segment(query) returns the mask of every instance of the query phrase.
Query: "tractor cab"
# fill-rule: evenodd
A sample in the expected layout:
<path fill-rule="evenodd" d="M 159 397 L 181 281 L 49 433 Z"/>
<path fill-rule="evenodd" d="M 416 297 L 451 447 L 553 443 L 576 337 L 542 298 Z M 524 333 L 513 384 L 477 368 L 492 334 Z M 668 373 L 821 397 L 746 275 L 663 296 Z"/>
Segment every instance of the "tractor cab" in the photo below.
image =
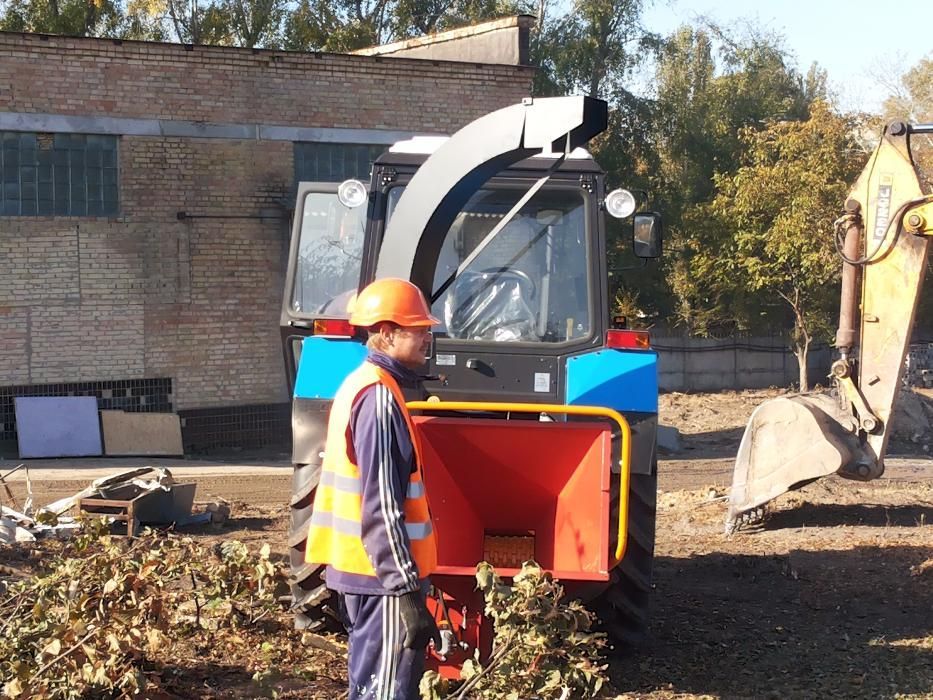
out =
<path fill-rule="evenodd" d="M 441 238 L 434 264 L 427 270 L 419 269 L 423 290 L 441 324 L 434 328 L 434 346 L 424 368 L 430 393 L 444 400 L 490 400 L 546 403 L 563 402 L 567 392 L 567 358 L 608 346 L 644 343 L 643 335 L 614 328 L 610 322 L 605 220 L 606 208 L 622 218 L 632 217 L 636 199 L 625 189 L 606 194 L 605 174 L 586 150 L 577 147 L 554 169 L 557 154 L 545 153 L 526 158 L 492 177 L 464 203 Z M 302 346 L 309 335 L 331 342 L 343 338 L 362 341 L 346 322 L 355 292 L 376 276 L 376 260 L 393 252 L 382 250 L 385 233 L 392 221 L 398 203 L 416 172 L 446 139 L 428 137 L 396 143 L 375 161 L 369 186 L 354 180 L 338 183 L 300 183 L 282 324 L 290 386 L 294 388 Z M 655 213 L 634 214 L 633 229 L 640 231 L 640 250 L 655 258 L 660 250 L 660 221 Z M 528 197 L 529 190 L 545 176 L 547 180 Z"/>

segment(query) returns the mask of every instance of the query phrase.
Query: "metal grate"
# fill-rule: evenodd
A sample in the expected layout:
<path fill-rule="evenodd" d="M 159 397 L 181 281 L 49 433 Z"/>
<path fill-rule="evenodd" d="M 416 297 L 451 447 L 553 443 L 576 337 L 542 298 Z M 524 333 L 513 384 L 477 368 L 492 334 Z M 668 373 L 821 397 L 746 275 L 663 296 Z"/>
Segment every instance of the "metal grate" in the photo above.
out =
<path fill-rule="evenodd" d="M 534 533 L 523 535 L 499 535 L 484 533 L 484 559 L 495 567 L 500 568 L 520 568 L 525 561 L 535 560 L 535 540 Z"/>
<path fill-rule="evenodd" d="M 30 133 L 26 132 L 0 132 L 0 215 L 13 216 L 113 216 L 119 212 L 117 137 L 104 135 Z"/>
<path fill-rule="evenodd" d="M 294 144 L 295 182 L 340 182 L 352 178 L 369 181 L 373 161 L 388 148 L 383 145 L 336 143 L 299 142 Z"/>
<path fill-rule="evenodd" d="M 192 452 L 201 453 L 236 448 L 275 448 L 281 451 L 288 451 L 291 443 L 291 403 L 277 404 L 264 404 L 183 410 L 178 412 L 182 422 L 182 433 L 186 453 Z"/>

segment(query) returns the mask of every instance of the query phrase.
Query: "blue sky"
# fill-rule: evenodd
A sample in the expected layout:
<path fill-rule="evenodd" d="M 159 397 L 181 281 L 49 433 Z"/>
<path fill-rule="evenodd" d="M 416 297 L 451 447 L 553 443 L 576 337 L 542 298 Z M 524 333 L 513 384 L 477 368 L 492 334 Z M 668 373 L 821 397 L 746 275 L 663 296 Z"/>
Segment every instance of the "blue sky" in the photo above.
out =
<path fill-rule="evenodd" d="M 814 61 L 827 70 L 831 86 L 839 98 L 840 106 L 849 109 L 877 110 L 887 93 L 875 76 L 905 71 L 925 56 L 933 55 L 933 2 L 929 0 L 906 0 L 883 2 L 851 1 L 790 0 L 762 3 L 733 0 L 656 0 L 643 14 L 645 28 L 666 35 L 681 24 L 691 22 L 701 15 L 706 15 L 722 24 L 749 19 L 784 36 L 786 46 L 796 57 L 799 69 L 805 72 Z"/>

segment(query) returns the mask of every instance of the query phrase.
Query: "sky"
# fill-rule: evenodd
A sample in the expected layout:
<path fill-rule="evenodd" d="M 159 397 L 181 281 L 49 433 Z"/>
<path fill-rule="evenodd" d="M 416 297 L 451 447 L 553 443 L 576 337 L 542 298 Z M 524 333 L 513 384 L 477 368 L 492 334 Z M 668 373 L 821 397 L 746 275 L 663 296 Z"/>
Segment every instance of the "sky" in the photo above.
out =
<path fill-rule="evenodd" d="M 721 24 L 750 19 L 757 25 L 784 35 L 786 47 L 796 56 L 798 69 L 805 73 L 813 61 L 826 69 L 831 87 L 838 97 L 840 107 L 853 110 L 878 111 L 888 92 L 879 82 L 878 76 L 899 75 L 927 56 L 933 56 L 933 4 L 928 0 L 902 0 L 883 2 L 828 0 L 781 0 L 766 2 L 731 0 L 656 0 L 643 14 L 644 27 L 665 36 L 682 24 L 694 22 L 702 14 Z"/>

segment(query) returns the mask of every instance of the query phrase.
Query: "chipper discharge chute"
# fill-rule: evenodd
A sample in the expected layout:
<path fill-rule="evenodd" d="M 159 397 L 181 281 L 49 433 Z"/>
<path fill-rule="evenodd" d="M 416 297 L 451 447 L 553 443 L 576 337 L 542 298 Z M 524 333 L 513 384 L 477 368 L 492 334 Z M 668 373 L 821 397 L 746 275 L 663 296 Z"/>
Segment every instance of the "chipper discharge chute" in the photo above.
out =
<path fill-rule="evenodd" d="M 910 139 L 912 135 L 933 133 L 933 125 L 908 125 L 900 122 L 889 125 L 846 201 L 844 215 L 835 223 L 836 246 L 843 263 L 839 324 L 835 344 L 840 356 L 831 367 L 832 395 L 805 395 L 768 401 L 754 411 L 742 439 L 736 461 L 726 526 L 727 533 L 762 518 L 765 504 L 782 493 L 833 473 L 850 479 L 870 480 L 883 475 L 885 451 L 926 263 L 928 238 L 933 232 L 933 196 L 926 194 L 911 156 Z"/>
<path fill-rule="evenodd" d="M 441 325 L 435 329 L 433 350 L 424 367 L 427 396 L 408 396 L 424 453 L 424 478 L 438 542 L 439 565 L 429 602 L 444 632 L 444 644 L 434 652 L 435 663 L 450 672 L 476 650 L 487 651 L 491 633 L 474 580 L 477 562 L 487 560 L 508 577 L 530 558 L 562 580 L 569 595 L 586 600 L 615 639 L 634 643 L 646 629 L 655 525 L 657 394 L 656 356 L 646 335 L 610 320 L 605 212 L 631 223 L 636 256 L 650 258 L 660 255 L 660 216 L 636 210 L 636 198 L 626 190 L 605 191 L 605 174 L 582 147 L 607 126 L 607 104 L 583 97 L 531 99 L 482 117 L 449 138 L 417 138 L 396 144 L 374 162 L 369 183 L 300 183 L 282 316 L 282 335 L 293 394 L 292 589 L 297 624 L 314 630 L 336 626 L 336 617 L 319 566 L 304 564 L 305 539 L 318 480 L 328 411 L 340 382 L 366 357 L 363 341 L 347 323 L 347 303 L 355 292 L 376 278 L 408 278 L 422 289 Z"/>

